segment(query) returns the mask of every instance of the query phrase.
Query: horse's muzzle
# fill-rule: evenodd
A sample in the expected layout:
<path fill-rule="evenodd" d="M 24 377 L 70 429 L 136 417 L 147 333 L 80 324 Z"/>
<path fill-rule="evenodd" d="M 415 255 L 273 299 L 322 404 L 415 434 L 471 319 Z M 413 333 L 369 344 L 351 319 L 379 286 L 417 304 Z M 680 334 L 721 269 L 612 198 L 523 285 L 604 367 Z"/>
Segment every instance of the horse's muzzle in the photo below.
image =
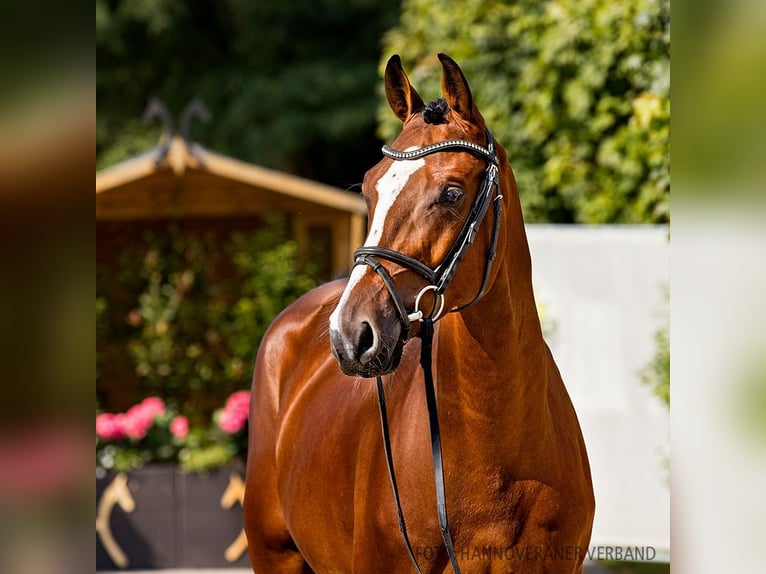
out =
<path fill-rule="evenodd" d="M 398 321 L 393 321 L 384 328 L 380 328 L 371 321 L 363 321 L 344 323 L 337 330 L 331 327 L 330 332 L 331 351 L 337 360 L 342 372 L 349 376 L 359 376 L 368 378 L 383 375 L 391 372 L 397 368 L 401 359 L 404 340 L 401 326 Z"/>

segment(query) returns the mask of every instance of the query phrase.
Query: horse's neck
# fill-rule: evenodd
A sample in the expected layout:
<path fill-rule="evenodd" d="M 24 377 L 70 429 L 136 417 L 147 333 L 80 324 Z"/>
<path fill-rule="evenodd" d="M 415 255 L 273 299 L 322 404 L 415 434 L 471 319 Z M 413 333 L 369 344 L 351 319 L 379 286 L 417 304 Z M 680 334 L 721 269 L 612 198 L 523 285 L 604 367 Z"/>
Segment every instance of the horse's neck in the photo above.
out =
<path fill-rule="evenodd" d="M 490 290 L 472 307 L 443 320 L 437 344 L 438 354 L 440 416 L 450 417 L 465 433 L 481 435 L 489 440 L 493 434 L 504 438 L 504 444 L 546 431 L 543 425 L 547 424 L 547 386 L 549 363 L 549 352 L 543 339 L 532 290 L 529 252 L 522 222 L 514 223 L 517 237 L 510 237 L 495 280 Z"/>

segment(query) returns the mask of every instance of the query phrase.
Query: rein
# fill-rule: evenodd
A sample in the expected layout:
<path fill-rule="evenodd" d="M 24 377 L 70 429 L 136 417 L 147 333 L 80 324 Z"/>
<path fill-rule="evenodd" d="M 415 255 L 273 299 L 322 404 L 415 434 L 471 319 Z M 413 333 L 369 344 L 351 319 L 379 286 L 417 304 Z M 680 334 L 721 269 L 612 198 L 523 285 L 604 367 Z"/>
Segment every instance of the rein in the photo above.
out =
<path fill-rule="evenodd" d="M 433 269 L 413 258 L 398 252 L 378 246 L 364 246 L 356 250 L 354 265 L 367 264 L 380 276 L 392 296 L 403 327 L 403 333 L 407 333 L 413 320 L 421 323 L 417 336 L 421 338 L 420 364 L 423 370 L 437 504 L 437 512 L 441 534 L 454 574 L 461 574 L 448 525 L 441 439 L 436 396 L 432 371 L 432 345 L 435 321 L 439 319 L 444 307 L 444 293 L 465 253 L 473 243 L 491 202 L 494 206 L 491 237 L 481 286 L 473 299 L 466 304 L 448 311 L 456 312 L 471 306 L 481 298 L 486 290 L 496 252 L 502 205 L 502 195 L 498 194 L 498 161 L 491 133 L 486 129 L 487 148 L 466 140 L 448 140 L 408 151 L 398 151 L 384 145 L 383 153 L 397 162 L 418 159 L 433 153 L 454 150 L 468 151 L 485 159 L 488 163 L 482 183 L 471 210 L 458 235 L 441 263 Z M 382 378 L 377 375 L 376 380 L 378 401 L 385 455 L 396 506 L 399 528 L 409 555 L 417 573 L 422 574 L 407 533 L 393 462 L 385 396 Z M 430 282 L 416 297 L 414 311 L 409 313 L 396 289 L 390 274 L 377 259 L 384 259 L 411 270 Z M 422 295 L 433 290 L 436 300 L 428 318 L 419 307 Z"/>

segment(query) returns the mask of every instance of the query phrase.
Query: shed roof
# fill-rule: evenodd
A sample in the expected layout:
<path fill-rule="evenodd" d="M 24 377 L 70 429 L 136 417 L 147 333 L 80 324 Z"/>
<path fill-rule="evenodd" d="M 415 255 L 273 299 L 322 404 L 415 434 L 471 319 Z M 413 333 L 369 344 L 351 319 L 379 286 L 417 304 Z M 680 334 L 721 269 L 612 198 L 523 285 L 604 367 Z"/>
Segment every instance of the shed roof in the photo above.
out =
<path fill-rule="evenodd" d="M 253 215 L 269 211 L 315 214 L 344 212 L 363 217 L 367 212 L 364 200 L 357 194 L 299 177 L 244 162 L 212 152 L 197 144 L 188 144 L 181 136 L 174 136 L 167 142 L 147 152 L 96 173 L 96 220 L 137 220 L 176 217 L 224 217 Z"/>

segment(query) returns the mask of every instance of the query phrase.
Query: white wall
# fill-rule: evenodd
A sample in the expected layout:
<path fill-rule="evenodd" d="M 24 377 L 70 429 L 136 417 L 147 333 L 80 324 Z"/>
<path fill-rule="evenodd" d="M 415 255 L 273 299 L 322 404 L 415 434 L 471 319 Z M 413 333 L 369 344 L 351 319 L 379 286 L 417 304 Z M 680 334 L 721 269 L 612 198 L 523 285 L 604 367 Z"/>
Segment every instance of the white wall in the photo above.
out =
<path fill-rule="evenodd" d="M 663 325 L 668 309 L 664 291 L 669 285 L 669 245 L 667 228 L 663 226 L 575 226 L 527 225 L 536 297 L 554 322 L 554 329 L 548 340 L 578 414 L 589 453 L 597 505 L 591 545 L 653 546 L 663 555 L 670 549 L 669 432 L 669 414 L 666 408 L 641 381 L 639 372 L 655 356 L 654 332 Z"/>

